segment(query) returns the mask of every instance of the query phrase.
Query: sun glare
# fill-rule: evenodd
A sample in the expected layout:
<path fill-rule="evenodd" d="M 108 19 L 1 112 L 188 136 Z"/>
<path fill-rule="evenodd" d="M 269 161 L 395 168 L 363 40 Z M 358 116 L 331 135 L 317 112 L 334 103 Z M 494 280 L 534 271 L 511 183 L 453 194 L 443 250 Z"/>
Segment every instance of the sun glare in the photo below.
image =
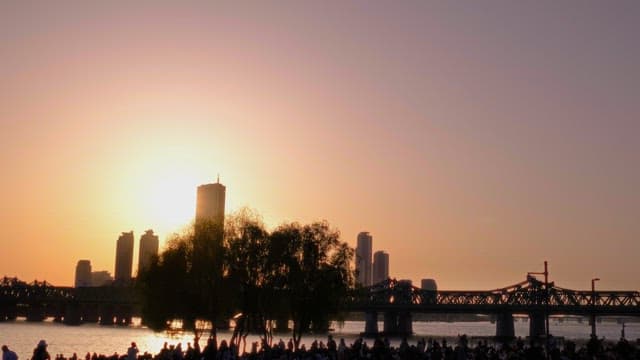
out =
<path fill-rule="evenodd" d="M 133 162 L 140 174 L 148 174 L 146 180 L 137 182 L 136 187 L 142 196 L 138 208 L 141 213 L 140 220 L 147 224 L 163 238 L 172 233 L 181 231 L 186 226 L 192 222 L 195 216 L 196 187 L 208 180 L 201 174 L 203 166 L 199 158 L 192 154 L 197 154 L 196 150 L 189 148 L 158 147 L 148 153 L 141 154 L 140 158 Z"/>
<path fill-rule="evenodd" d="M 149 192 L 150 196 L 149 207 L 150 214 L 157 223 L 157 228 L 165 231 L 175 231 L 191 222 L 194 216 L 195 208 L 195 188 L 197 181 L 188 177 L 177 174 L 177 175 L 156 180 L 150 186 Z"/>

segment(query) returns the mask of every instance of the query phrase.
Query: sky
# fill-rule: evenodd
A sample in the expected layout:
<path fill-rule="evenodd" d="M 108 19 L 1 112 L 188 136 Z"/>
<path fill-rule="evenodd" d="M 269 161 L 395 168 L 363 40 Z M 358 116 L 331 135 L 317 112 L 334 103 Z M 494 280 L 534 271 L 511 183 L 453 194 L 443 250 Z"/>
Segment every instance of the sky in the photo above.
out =
<path fill-rule="evenodd" d="M 136 248 L 145 229 L 154 229 L 161 239 L 184 228 L 194 217 L 196 186 L 219 179 L 227 188 L 227 212 L 250 206 L 262 215 L 269 229 L 288 221 L 310 222 L 324 219 L 341 232 L 342 239 L 355 247 L 357 233 L 370 231 L 374 249 L 390 253 L 390 275 L 399 279 L 435 278 L 440 289 L 495 289 L 525 280 L 526 272 L 541 271 L 548 260 L 551 280 L 566 288 L 587 289 L 595 276 L 601 289 L 640 289 L 640 188 L 640 3 L 636 1 L 330 1 L 42 2 L 0 1 L 0 274 L 72 286 L 76 261 L 90 258 L 94 270 L 114 270 L 116 240 L 121 232 L 134 230 Z"/>

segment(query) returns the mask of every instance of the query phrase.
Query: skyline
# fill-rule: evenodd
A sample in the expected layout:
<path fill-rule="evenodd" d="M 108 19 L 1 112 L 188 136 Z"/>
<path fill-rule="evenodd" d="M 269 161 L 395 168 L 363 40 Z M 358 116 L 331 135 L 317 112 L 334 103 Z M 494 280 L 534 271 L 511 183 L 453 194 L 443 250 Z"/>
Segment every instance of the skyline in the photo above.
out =
<path fill-rule="evenodd" d="M 408 2 L 399 6 L 373 1 L 366 4 L 344 3 L 302 4 L 294 3 L 238 5 L 231 2 L 172 4 L 0 4 L 0 165 L 4 171 L 0 181 L 0 246 L 8 258 L 0 264 L 0 274 L 71 286 L 77 259 L 91 259 L 94 269 L 113 269 L 116 238 L 122 231 L 155 229 L 162 247 L 167 236 L 193 220 L 197 186 L 214 180 L 219 173 L 227 186 L 227 213 L 246 206 L 257 210 L 271 229 L 282 222 L 327 220 L 354 249 L 358 232 L 367 231 L 376 237 L 376 247 L 393 255 L 393 275 L 399 279 L 436 278 L 439 289 L 492 289 L 518 282 L 549 260 L 551 280 L 570 288 L 587 289 L 591 278 L 599 277 L 598 289 L 640 289 L 639 241 L 640 125 L 640 48 L 635 34 L 640 33 L 640 6 L 637 2 L 547 1 L 508 3 L 493 1 L 471 4 Z"/>

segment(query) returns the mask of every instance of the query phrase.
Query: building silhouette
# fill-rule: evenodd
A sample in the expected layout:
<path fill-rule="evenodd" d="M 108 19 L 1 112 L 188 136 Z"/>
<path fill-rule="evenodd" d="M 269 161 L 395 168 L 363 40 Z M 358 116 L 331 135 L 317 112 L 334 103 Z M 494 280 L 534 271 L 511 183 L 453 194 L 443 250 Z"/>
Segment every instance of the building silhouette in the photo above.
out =
<path fill-rule="evenodd" d="M 129 232 L 123 232 L 117 241 L 115 268 L 115 282 L 127 282 L 131 280 L 132 276 L 132 269 L 134 245 L 134 237 L 133 230 Z"/>
<path fill-rule="evenodd" d="M 383 251 L 378 251 L 374 253 L 373 258 L 372 284 L 377 284 L 388 279 L 389 277 L 389 254 Z"/>
<path fill-rule="evenodd" d="M 109 285 L 113 282 L 113 278 L 109 272 L 107 271 L 95 271 L 91 273 L 91 286 L 97 287 L 102 286 Z"/>
<path fill-rule="evenodd" d="M 75 287 L 87 287 L 92 286 L 92 271 L 91 264 L 90 260 L 79 260 L 76 267 L 75 272 Z"/>
<path fill-rule="evenodd" d="M 421 282 L 421 289 L 426 290 L 437 291 L 437 285 L 435 280 L 433 279 L 422 279 Z"/>
<path fill-rule="evenodd" d="M 225 194 L 226 190 L 225 186 L 219 183 L 219 178 L 216 183 L 207 184 L 201 185 L 197 187 L 196 212 L 196 222 L 203 221 L 211 221 L 217 224 L 224 225 L 225 199 Z"/>
<path fill-rule="evenodd" d="M 372 286 L 372 236 L 367 232 L 360 232 L 357 237 L 356 258 L 357 283 L 363 286 Z"/>
<path fill-rule="evenodd" d="M 148 267 L 151 263 L 152 258 L 158 254 L 159 246 L 159 240 L 158 236 L 154 234 L 153 230 L 148 230 L 140 237 L 139 252 L 138 274 L 140 274 L 141 270 Z"/>

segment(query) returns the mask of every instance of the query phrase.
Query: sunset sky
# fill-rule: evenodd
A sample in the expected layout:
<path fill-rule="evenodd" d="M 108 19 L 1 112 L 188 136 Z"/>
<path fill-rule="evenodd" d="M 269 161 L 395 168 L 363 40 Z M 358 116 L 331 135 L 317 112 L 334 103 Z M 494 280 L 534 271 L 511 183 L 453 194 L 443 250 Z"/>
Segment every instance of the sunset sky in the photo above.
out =
<path fill-rule="evenodd" d="M 541 271 L 545 259 L 549 261 L 552 280 L 562 287 L 587 289 L 593 276 L 601 278 L 599 289 L 640 289 L 640 4 L 636 1 L 280 1 L 230 2 L 126 1 L 10 1 L 0 3 L 0 274 L 71 286 L 77 260 L 90 258 L 94 270 L 114 270 L 115 244 L 120 232 L 133 230 L 136 238 L 135 264 L 140 234 L 151 227 L 164 239 L 194 218 L 196 186 L 219 178 L 227 187 L 227 211 L 247 206 L 259 211 L 270 229 L 285 221 L 328 220 L 353 247 L 359 231 L 371 232 L 375 250 L 389 251 L 391 276 L 410 279 L 435 278 L 441 289 L 492 289 L 520 282 L 528 271 Z"/>

